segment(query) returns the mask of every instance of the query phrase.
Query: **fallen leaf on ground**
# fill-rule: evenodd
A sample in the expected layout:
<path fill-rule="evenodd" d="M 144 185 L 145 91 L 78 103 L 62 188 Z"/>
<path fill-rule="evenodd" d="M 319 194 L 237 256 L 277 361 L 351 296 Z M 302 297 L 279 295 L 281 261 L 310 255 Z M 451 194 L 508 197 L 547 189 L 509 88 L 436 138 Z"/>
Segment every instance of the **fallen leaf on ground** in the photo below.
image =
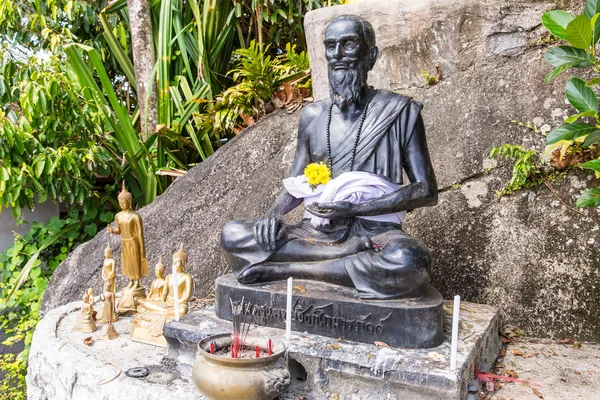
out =
<path fill-rule="evenodd" d="M 301 293 L 304 293 L 308 291 L 306 289 L 305 286 L 301 285 L 298 285 L 293 287 L 295 289 Z"/>
<path fill-rule="evenodd" d="M 577 371 L 575 371 L 576 376 L 577 375 L 581 375 L 581 372 Z"/>
<path fill-rule="evenodd" d="M 501 340 L 503 344 L 508 344 L 513 342 L 514 340 L 506 336 L 501 334 L 500 337 Z"/>
<path fill-rule="evenodd" d="M 532 354 L 528 354 L 523 352 L 519 350 L 514 350 L 513 353 L 516 356 L 521 356 L 525 358 L 529 358 L 535 356 Z"/>
<path fill-rule="evenodd" d="M 577 349 L 579 349 L 581 347 L 581 343 L 576 341 L 576 342 L 573 343 L 573 347 Z"/>
<path fill-rule="evenodd" d="M 498 357 L 504 357 L 506 354 L 506 349 L 507 348 L 503 347 L 499 349 Z"/>
<path fill-rule="evenodd" d="M 519 377 L 517 372 L 513 370 L 504 368 L 506 369 L 503 370 L 506 375 L 512 378 L 517 378 Z"/>
<path fill-rule="evenodd" d="M 519 327 L 512 325 L 508 325 L 504 327 L 503 326 L 501 334 L 512 338 L 522 336 L 524 335 L 524 331 L 519 328 Z"/>
<path fill-rule="evenodd" d="M 373 342 L 376 346 L 383 347 L 390 347 L 387 343 L 379 341 L 375 341 Z"/>
<path fill-rule="evenodd" d="M 93 344 L 93 340 L 91 336 L 86 338 L 83 341 L 84 344 L 88 346 L 91 346 Z"/>
<path fill-rule="evenodd" d="M 545 399 L 544 398 L 541 392 L 538 390 L 534 388 L 532 388 L 532 390 L 537 397 L 541 399 Z"/>
<path fill-rule="evenodd" d="M 574 344 L 574 340 L 570 338 L 565 338 L 560 340 L 559 339 L 558 344 Z"/>
<path fill-rule="evenodd" d="M 336 343 L 329 346 L 329 347 L 333 349 L 336 349 L 337 350 L 341 348 L 342 347 L 338 344 Z"/>

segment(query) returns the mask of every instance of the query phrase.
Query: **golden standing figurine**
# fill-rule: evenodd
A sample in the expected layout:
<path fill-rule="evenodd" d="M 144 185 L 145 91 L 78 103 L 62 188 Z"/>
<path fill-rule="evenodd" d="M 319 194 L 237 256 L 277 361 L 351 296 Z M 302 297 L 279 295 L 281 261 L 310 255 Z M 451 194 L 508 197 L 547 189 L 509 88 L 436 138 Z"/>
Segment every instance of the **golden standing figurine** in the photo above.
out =
<path fill-rule="evenodd" d="M 114 339 L 119 336 L 112 323 L 117 320 L 117 316 L 115 312 L 115 294 L 111 290 L 108 280 L 104 285 L 104 290 L 100 300 L 104 300 L 104 305 L 102 315 L 102 322 L 106 322 L 97 338 L 99 340 L 110 340 Z"/>
<path fill-rule="evenodd" d="M 119 313 L 136 312 L 138 298 L 145 298 L 145 290 L 140 284 L 139 280 L 143 277 L 148 275 L 148 268 L 144 243 L 143 227 L 142 220 L 139 214 L 132 209 L 132 197 L 123 184 L 123 188 L 118 197 L 119 205 L 123 210 L 115 215 L 115 229 L 109 224 L 108 229 L 109 233 L 118 234 L 121 236 L 121 262 L 122 274 L 128 276 L 130 281 L 127 287 L 123 289 L 123 293 L 119 306 Z"/>
<path fill-rule="evenodd" d="M 100 298 L 104 303 L 103 309 L 98 322 L 103 323 L 110 323 L 118 321 L 118 315 L 115 309 L 115 305 L 116 297 L 114 292 L 109 281 L 104 281 L 104 289 L 102 294 Z"/>
<path fill-rule="evenodd" d="M 94 314 L 93 303 L 93 297 L 90 303 L 90 297 L 87 291 L 85 291 L 82 300 L 82 305 L 81 310 L 77 317 L 74 329 L 77 331 L 90 333 L 96 331 L 97 328 L 93 314 Z"/>
<path fill-rule="evenodd" d="M 104 252 L 105 259 L 103 263 L 102 278 L 103 282 L 109 282 L 111 286 L 110 285 L 111 290 L 114 294 L 116 291 L 115 279 L 116 273 L 116 261 L 112 258 L 113 254 L 112 249 L 109 242 Z"/>
<path fill-rule="evenodd" d="M 176 314 L 175 310 L 179 310 L 179 317 L 187 314 L 189 310 L 189 302 L 193 294 L 193 278 L 185 270 L 188 259 L 187 253 L 183 250 L 183 243 L 173 257 L 172 269 L 176 272 L 177 278 L 177 305 L 175 302 L 175 289 L 174 274 L 172 273 L 167 276 L 159 299 L 146 299 L 138 308 L 138 312 L 135 317 L 132 326 L 131 338 L 135 341 L 152 344 L 159 346 L 166 347 L 167 344 L 162 332 L 164 324 L 174 319 Z"/>

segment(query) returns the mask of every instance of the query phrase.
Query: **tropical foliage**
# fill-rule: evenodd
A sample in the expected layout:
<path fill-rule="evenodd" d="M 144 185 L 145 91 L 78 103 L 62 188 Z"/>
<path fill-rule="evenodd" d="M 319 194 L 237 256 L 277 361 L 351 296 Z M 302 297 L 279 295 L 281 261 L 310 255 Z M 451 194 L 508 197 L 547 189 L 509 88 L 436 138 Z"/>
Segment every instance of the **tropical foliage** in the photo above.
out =
<path fill-rule="evenodd" d="M 8 373 L 0 385 L 1 398 L 21 399 L 25 397 L 24 378 L 28 347 L 44 289 L 54 270 L 73 246 L 90 238 L 113 218 L 112 213 L 96 211 L 118 206 L 115 200 L 115 185 L 124 179 L 138 206 L 148 203 L 186 170 L 205 159 L 243 128 L 252 124 L 274 107 L 297 108 L 308 94 L 310 85 L 308 60 L 302 22 L 305 11 L 340 1 L 302 0 L 163 0 L 152 2 L 152 23 L 157 63 L 153 69 L 158 91 L 158 126 L 150 131 L 141 133 L 140 114 L 147 101 L 137 97 L 128 14 L 126 0 L 91 2 L 68 0 L 0 0 L 0 188 L 1 208 L 10 208 L 17 219 L 21 218 L 21 210 L 46 200 L 61 201 L 70 211 L 67 219 L 55 219 L 46 225 L 31 223 L 29 234 L 15 239 L 15 243 L 0 256 L 0 325 L 9 335 L 8 343 L 24 340 L 25 351 L 17 355 L 3 355 L 0 359 L 0 368 Z"/>
<path fill-rule="evenodd" d="M 600 84 L 600 61 L 596 55 L 596 46 L 600 36 L 600 0 L 588 0 L 583 14 L 575 16 L 565 11 L 556 10 L 545 13 L 542 18 L 543 25 L 556 37 L 568 43 L 552 47 L 545 52 L 544 57 L 554 68 L 544 80 L 550 81 L 569 69 L 591 69 L 593 77 L 587 80 L 574 76 L 566 83 L 565 94 L 567 102 L 573 106 L 578 113 L 567 118 L 564 124 L 549 132 L 546 138 L 546 148 L 541 158 L 550 160 L 551 165 L 560 170 L 576 166 L 580 168 L 594 171 L 596 177 L 600 179 L 600 127 L 599 104 L 594 88 Z M 536 181 L 541 182 L 539 174 L 540 168 L 537 152 L 533 150 L 527 151 L 520 146 L 507 145 L 492 149 L 491 156 L 499 156 L 516 160 L 513 170 L 513 176 L 505 192 L 528 186 Z M 600 207 L 600 188 L 590 188 L 580 195 L 576 202 L 576 207 Z"/>

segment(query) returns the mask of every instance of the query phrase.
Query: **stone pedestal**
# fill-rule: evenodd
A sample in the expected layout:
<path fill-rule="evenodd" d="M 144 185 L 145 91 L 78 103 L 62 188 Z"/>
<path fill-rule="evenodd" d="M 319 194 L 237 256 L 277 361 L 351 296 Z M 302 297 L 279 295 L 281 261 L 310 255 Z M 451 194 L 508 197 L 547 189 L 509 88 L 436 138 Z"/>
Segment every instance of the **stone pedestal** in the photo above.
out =
<path fill-rule="evenodd" d="M 498 310 L 494 307 L 465 302 L 461 304 L 457 366 L 455 371 L 449 370 L 452 303 L 446 300 L 443 304 L 444 321 L 443 342 L 436 347 L 425 349 L 392 348 L 317 335 L 305 332 L 292 332 L 289 350 L 289 366 L 293 381 L 288 393 L 296 396 L 283 399 L 304 397 L 310 400 L 330 399 L 333 393 L 344 399 L 358 399 L 463 400 L 468 398 L 468 387 L 473 377 L 475 365 L 481 370 L 489 370 L 501 345 L 498 334 L 499 323 Z M 166 325 L 163 332 L 168 342 L 168 357 L 191 366 L 196 359 L 197 343 L 202 339 L 213 334 L 231 332 L 231 322 L 217 318 L 212 309 L 193 312 L 183 317 L 179 322 L 173 321 Z M 261 326 L 250 328 L 251 333 L 266 338 L 285 338 L 285 330 Z"/>
<path fill-rule="evenodd" d="M 430 285 L 416 298 L 396 300 L 361 300 L 356 289 L 316 281 L 294 280 L 294 289 L 292 301 L 292 330 L 311 333 L 336 338 L 342 338 L 364 343 L 383 342 L 393 347 L 414 348 L 430 348 L 440 345 L 443 340 L 443 299 L 439 292 Z M 218 278 L 215 283 L 216 303 L 216 314 L 219 318 L 231 320 L 231 301 L 238 302 L 244 301 L 243 310 L 247 322 L 270 327 L 285 328 L 286 316 L 287 282 L 283 281 L 248 286 L 238 284 L 232 273 Z"/>

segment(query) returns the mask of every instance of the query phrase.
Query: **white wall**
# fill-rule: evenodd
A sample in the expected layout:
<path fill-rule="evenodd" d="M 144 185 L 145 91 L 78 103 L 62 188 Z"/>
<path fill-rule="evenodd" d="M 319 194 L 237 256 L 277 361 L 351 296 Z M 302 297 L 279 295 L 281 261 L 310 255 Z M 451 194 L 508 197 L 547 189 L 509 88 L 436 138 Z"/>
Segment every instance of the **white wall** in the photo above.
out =
<path fill-rule="evenodd" d="M 45 223 L 49 221 L 52 216 L 59 216 L 59 204 L 49 201 L 37 206 L 33 213 L 26 209 L 22 210 L 22 214 L 26 222 L 16 226 L 15 220 L 10 209 L 3 208 L 0 214 L 0 254 L 14 242 L 14 231 L 21 235 L 26 234 L 30 227 L 29 222 L 41 222 Z"/>

